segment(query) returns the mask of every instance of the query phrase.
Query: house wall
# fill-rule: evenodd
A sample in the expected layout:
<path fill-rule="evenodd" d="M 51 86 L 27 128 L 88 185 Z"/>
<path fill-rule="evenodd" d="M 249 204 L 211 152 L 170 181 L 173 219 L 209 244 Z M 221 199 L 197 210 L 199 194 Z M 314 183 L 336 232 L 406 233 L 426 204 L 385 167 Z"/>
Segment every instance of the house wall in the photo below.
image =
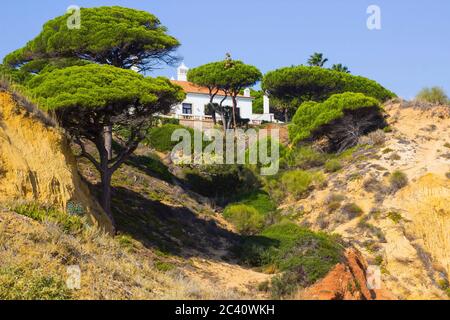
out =
<path fill-rule="evenodd" d="M 192 116 L 205 116 L 205 105 L 209 103 L 209 95 L 201 94 L 188 93 L 183 103 L 187 103 L 192 104 Z M 250 119 L 252 115 L 252 99 L 250 98 L 238 97 L 237 99 L 238 107 L 240 111 L 241 118 L 246 119 Z M 173 112 L 177 115 L 182 115 L 182 103 L 173 108 Z M 233 106 L 232 100 L 229 96 L 222 105 L 227 106 Z M 214 102 L 219 104 L 223 98 L 223 97 L 215 97 Z"/>

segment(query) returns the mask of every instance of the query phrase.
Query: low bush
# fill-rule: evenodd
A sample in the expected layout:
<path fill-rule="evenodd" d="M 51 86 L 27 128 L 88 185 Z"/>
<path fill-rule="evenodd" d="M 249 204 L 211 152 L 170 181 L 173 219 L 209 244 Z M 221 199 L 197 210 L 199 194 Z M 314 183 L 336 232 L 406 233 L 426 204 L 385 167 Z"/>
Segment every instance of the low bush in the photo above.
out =
<path fill-rule="evenodd" d="M 38 272 L 33 272 L 31 266 L 23 267 L 10 267 L 6 268 L 0 266 L 0 300 L 67 300 L 71 298 L 71 294 L 64 281 L 59 276 L 48 274 L 41 274 Z"/>
<path fill-rule="evenodd" d="M 296 285 L 306 286 L 312 284 L 326 275 L 330 269 L 342 260 L 343 254 L 343 247 L 338 238 L 322 233 L 316 233 L 289 222 L 281 222 L 267 228 L 257 236 L 247 237 L 240 246 L 237 251 L 238 255 L 244 263 L 248 264 L 253 267 L 261 267 L 273 265 L 280 271 L 287 272 L 295 272 L 302 275 L 299 284 L 299 279 L 296 280 Z M 282 294 L 286 293 L 282 290 Z"/>
<path fill-rule="evenodd" d="M 180 120 L 179 119 L 171 118 L 159 117 L 158 119 L 161 125 L 171 124 L 175 125 L 179 125 L 180 124 Z"/>
<path fill-rule="evenodd" d="M 331 213 L 337 211 L 341 206 L 341 202 L 339 202 L 335 201 L 337 202 L 332 202 L 328 204 L 327 203 L 328 212 Z"/>
<path fill-rule="evenodd" d="M 285 156 L 281 160 L 282 164 L 283 164 L 288 168 L 296 168 L 305 170 L 317 167 L 324 165 L 327 160 L 327 155 L 323 153 L 316 151 L 312 147 L 308 146 L 302 146 L 304 147 L 295 148 L 295 147 L 290 150 L 286 152 Z"/>
<path fill-rule="evenodd" d="M 401 156 L 396 152 L 392 153 L 389 157 L 389 160 L 394 161 L 396 161 L 401 160 Z"/>
<path fill-rule="evenodd" d="M 259 180 L 251 170 L 241 165 L 208 165 L 210 166 L 192 167 L 187 167 L 182 170 L 185 176 L 185 182 L 196 192 L 204 196 L 212 198 L 218 203 L 224 205 L 239 200 L 242 194 L 247 194 L 259 190 L 260 186 Z"/>
<path fill-rule="evenodd" d="M 261 215 L 266 215 L 272 212 L 276 211 L 277 207 L 275 203 L 267 193 L 262 191 L 257 191 L 245 196 L 241 198 L 237 204 L 243 204 L 255 208 Z"/>
<path fill-rule="evenodd" d="M 225 219 L 233 224 L 236 228 L 238 232 L 244 235 L 252 235 L 256 234 L 261 231 L 264 226 L 264 216 L 259 213 L 255 208 L 241 204 L 236 205 L 231 205 L 226 208 L 223 215 Z"/>
<path fill-rule="evenodd" d="M 343 195 L 339 194 L 331 193 L 333 194 L 328 195 L 325 200 L 325 205 L 327 206 L 329 213 L 334 212 L 340 208 L 342 203 L 346 198 Z"/>
<path fill-rule="evenodd" d="M 342 213 L 344 213 L 349 219 L 353 219 L 362 215 L 363 214 L 363 210 L 356 204 L 354 203 L 350 203 L 345 205 L 341 208 Z"/>
<path fill-rule="evenodd" d="M 270 283 L 270 287 L 268 291 L 271 293 L 272 299 L 281 299 L 288 296 L 293 295 L 300 285 L 302 287 L 307 285 L 305 273 L 301 267 L 296 270 L 292 271 L 287 271 L 277 276 L 273 277 Z"/>
<path fill-rule="evenodd" d="M 45 207 L 34 203 L 27 204 L 23 204 L 15 207 L 11 210 L 21 215 L 26 216 L 30 218 L 39 222 L 50 221 L 59 225 L 65 232 L 69 233 L 74 234 L 78 233 L 82 231 L 84 227 L 84 221 L 82 217 L 67 214 L 49 207 Z"/>
<path fill-rule="evenodd" d="M 151 147 L 160 152 L 170 152 L 180 141 L 172 141 L 171 139 L 174 132 L 179 129 L 185 129 L 189 131 L 193 141 L 194 134 L 194 130 L 180 125 L 172 124 L 165 124 L 158 127 L 151 128 L 143 142 L 145 144 Z"/>
<path fill-rule="evenodd" d="M 360 138 L 358 143 L 362 145 L 377 146 L 383 146 L 386 141 L 386 135 L 384 131 L 382 130 L 378 130 L 371 132 L 367 135 Z"/>
<path fill-rule="evenodd" d="M 175 269 L 175 265 L 172 264 L 167 262 L 157 261 L 156 261 L 154 265 L 157 270 L 163 272 L 167 272 L 172 270 Z"/>
<path fill-rule="evenodd" d="M 377 179 L 376 177 L 372 176 L 369 177 L 363 181 L 363 187 L 366 192 L 371 192 L 376 193 L 379 195 L 385 194 L 386 189 L 382 182 Z"/>
<path fill-rule="evenodd" d="M 341 194 L 332 193 L 328 195 L 325 200 L 325 204 L 329 204 L 335 202 L 343 202 L 346 198 L 345 196 Z"/>
<path fill-rule="evenodd" d="M 132 250 L 134 247 L 135 240 L 130 235 L 126 234 L 119 234 L 121 235 L 117 235 L 116 238 L 115 238 L 121 247 L 128 250 Z"/>
<path fill-rule="evenodd" d="M 157 155 L 151 154 L 150 155 L 144 156 L 133 155 L 126 163 L 135 167 L 150 175 L 165 181 L 168 182 L 172 182 L 173 177 L 169 170 L 169 168 L 165 165 L 162 162 Z"/>
<path fill-rule="evenodd" d="M 393 211 L 387 214 L 388 218 L 390 218 L 393 222 L 397 224 L 403 220 L 403 218 L 401 214 L 397 212 Z"/>
<path fill-rule="evenodd" d="M 301 198 L 307 195 L 314 187 L 318 187 L 324 183 L 325 179 L 321 172 L 314 172 L 299 170 L 289 171 L 284 173 L 281 178 L 281 187 L 287 195 L 290 195 L 297 199 Z"/>
<path fill-rule="evenodd" d="M 425 88 L 420 91 L 416 97 L 416 100 L 423 101 L 421 102 L 426 102 L 439 105 L 440 104 L 447 104 L 449 103 L 449 99 L 443 88 L 439 87 L 433 87 L 431 88 Z"/>
<path fill-rule="evenodd" d="M 342 164 L 339 160 L 335 159 L 329 159 L 325 164 L 325 171 L 329 173 L 337 172 L 338 171 L 342 169 Z"/>
<path fill-rule="evenodd" d="M 401 171 L 397 170 L 392 173 L 389 179 L 392 191 L 395 192 L 403 188 L 408 185 L 408 178 L 406 174 Z"/>

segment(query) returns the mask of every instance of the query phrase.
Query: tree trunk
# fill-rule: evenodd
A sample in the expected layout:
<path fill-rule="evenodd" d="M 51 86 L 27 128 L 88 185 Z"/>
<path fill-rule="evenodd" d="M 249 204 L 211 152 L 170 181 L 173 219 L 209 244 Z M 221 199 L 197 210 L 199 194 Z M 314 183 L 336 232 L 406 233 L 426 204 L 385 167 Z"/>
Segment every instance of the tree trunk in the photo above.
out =
<path fill-rule="evenodd" d="M 233 118 L 233 125 L 234 129 L 238 128 L 236 126 L 236 115 L 237 101 L 235 96 L 234 95 L 232 99 L 233 101 L 233 108 L 232 113 L 233 113 L 232 117 L 233 116 L 232 120 Z"/>
<path fill-rule="evenodd" d="M 221 115 L 223 126 L 224 132 L 226 132 L 227 128 L 227 123 L 226 118 L 224 113 L 221 114 Z"/>
<path fill-rule="evenodd" d="M 287 124 L 289 121 L 288 113 L 288 109 L 286 107 L 284 110 L 285 123 Z"/>
<path fill-rule="evenodd" d="M 101 205 L 107 215 L 110 219 L 113 227 L 113 231 L 115 234 L 116 230 L 116 226 L 114 218 L 112 213 L 111 200 L 111 178 L 112 174 L 109 171 L 109 169 L 105 169 L 106 172 L 102 172 L 101 175 L 101 187 L 102 191 L 101 198 Z"/>
<path fill-rule="evenodd" d="M 104 143 L 107 154 L 108 161 L 112 159 L 113 156 L 112 151 L 112 126 L 105 126 L 104 129 Z"/>
<path fill-rule="evenodd" d="M 211 98 L 210 101 L 210 108 L 212 112 L 212 114 L 211 114 L 214 125 L 218 124 L 217 123 L 216 115 L 216 111 L 214 107 L 213 100 L 213 98 Z"/>

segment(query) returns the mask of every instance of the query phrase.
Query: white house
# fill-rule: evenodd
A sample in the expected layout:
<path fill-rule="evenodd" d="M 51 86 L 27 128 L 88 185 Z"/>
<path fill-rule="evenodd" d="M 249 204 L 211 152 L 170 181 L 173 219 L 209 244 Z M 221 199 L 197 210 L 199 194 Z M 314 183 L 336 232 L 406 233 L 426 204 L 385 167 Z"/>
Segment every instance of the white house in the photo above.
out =
<path fill-rule="evenodd" d="M 177 80 L 171 79 L 172 82 L 182 87 L 186 93 L 186 99 L 180 104 L 173 108 L 173 117 L 186 120 L 212 121 L 212 117 L 205 115 L 205 107 L 210 101 L 209 91 L 208 88 L 199 86 L 187 81 L 187 73 L 189 69 L 184 63 L 177 68 Z M 268 97 L 264 97 L 264 114 L 253 114 L 253 99 L 250 95 L 250 89 L 246 89 L 243 95 L 239 95 L 237 98 L 237 105 L 242 119 L 249 119 L 251 123 L 261 123 L 262 121 L 273 122 L 274 118 L 273 114 L 270 114 L 269 107 L 269 101 Z M 219 92 L 213 101 L 218 104 L 225 96 L 225 94 Z M 232 106 L 232 101 L 231 97 L 227 97 L 223 104 L 225 106 Z M 219 114 L 217 119 L 220 119 Z"/>

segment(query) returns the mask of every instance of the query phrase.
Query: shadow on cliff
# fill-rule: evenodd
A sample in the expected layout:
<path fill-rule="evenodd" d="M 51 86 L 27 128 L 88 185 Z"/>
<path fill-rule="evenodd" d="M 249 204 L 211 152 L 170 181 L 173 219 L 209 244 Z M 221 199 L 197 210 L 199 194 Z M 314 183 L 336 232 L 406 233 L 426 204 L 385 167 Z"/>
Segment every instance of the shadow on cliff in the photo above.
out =
<path fill-rule="evenodd" d="M 195 213 L 184 207 L 173 207 L 154 200 L 149 199 L 138 193 L 122 187 L 115 187 L 113 191 L 113 212 L 119 232 L 127 234 L 138 240 L 147 247 L 186 258 L 193 256 L 198 256 L 212 258 L 224 258 L 215 256 L 215 251 L 223 249 L 224 241 L 228 243 L 234 243 L 239 240 L 240 236 L 218 226 L 214 220 L 200 219 Z"/>

